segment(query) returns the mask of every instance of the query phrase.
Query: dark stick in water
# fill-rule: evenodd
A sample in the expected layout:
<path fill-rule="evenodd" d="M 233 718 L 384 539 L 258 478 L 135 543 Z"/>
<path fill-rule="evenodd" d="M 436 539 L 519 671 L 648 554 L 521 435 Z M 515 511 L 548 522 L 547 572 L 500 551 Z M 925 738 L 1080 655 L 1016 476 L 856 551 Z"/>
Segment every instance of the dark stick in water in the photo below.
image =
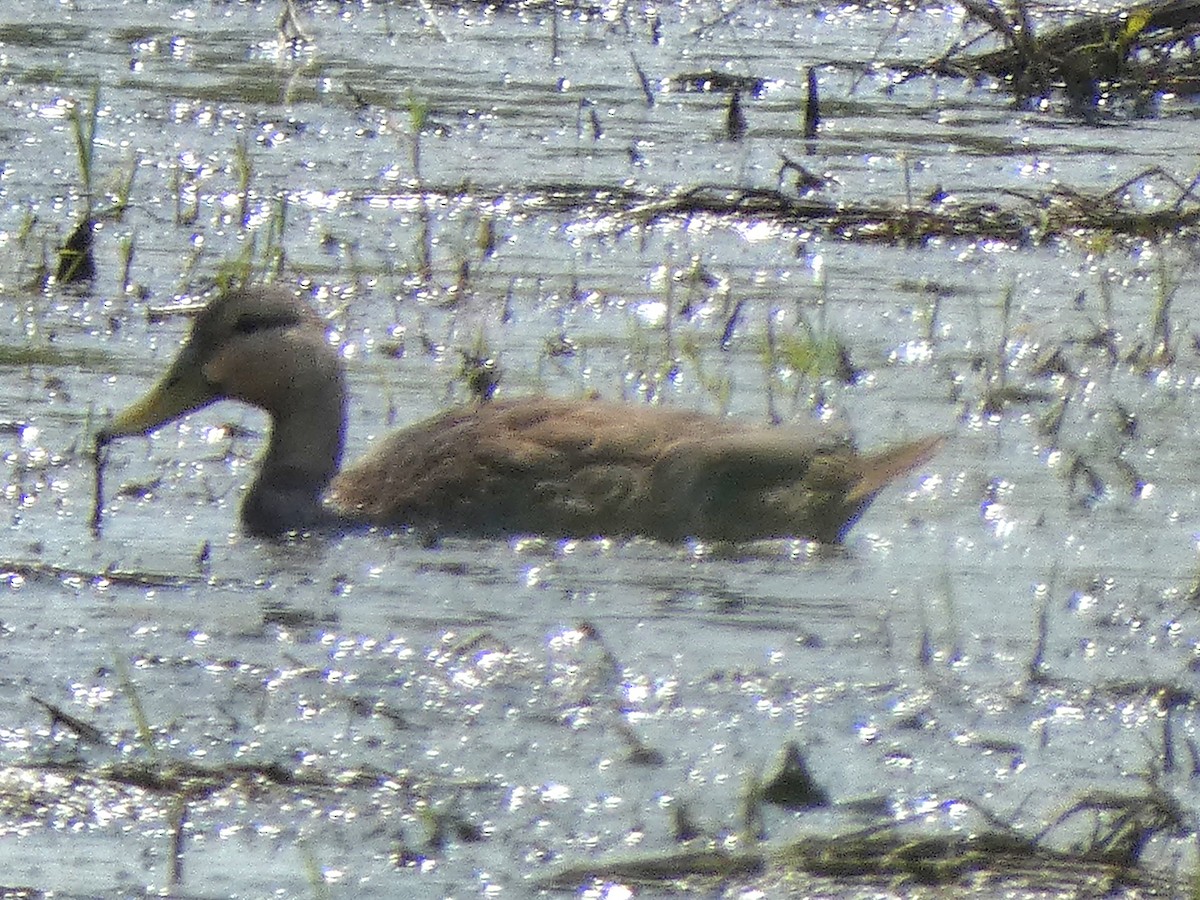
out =
<path fill-rule="evenodd" d="M 107 456 L 105 449 L 107 444 L 97 440 L 93 449 L 92 457 L 94 469 L 94 503 L 90 525 L 94 537 L 99 538 L 101 533 L 103 509 L 103 471 Z"/>

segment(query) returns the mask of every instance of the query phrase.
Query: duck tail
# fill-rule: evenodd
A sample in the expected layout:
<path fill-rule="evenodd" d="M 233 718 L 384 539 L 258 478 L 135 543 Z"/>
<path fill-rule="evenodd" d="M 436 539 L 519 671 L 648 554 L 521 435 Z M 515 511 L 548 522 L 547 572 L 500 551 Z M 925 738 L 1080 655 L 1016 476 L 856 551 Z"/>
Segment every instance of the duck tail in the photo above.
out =
<path fill-rule="evenodd" d="M 849 492 L 847 498 L 851 504 L 867 503 L 889 483 L 911 472 L 931 459 L 946 441 L 946 435 L 931 435 L 862 456 L 860 479 Z"/>

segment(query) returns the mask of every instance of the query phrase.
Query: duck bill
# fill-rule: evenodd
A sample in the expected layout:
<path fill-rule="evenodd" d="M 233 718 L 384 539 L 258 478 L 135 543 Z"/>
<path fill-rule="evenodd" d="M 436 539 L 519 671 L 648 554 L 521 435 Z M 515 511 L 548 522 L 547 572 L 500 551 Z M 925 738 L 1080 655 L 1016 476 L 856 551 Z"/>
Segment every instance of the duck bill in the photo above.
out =
<path fill-rule="evenodd" d="M 97 436 L 98 444 L 103 445 L 117 438 L 142 435 L 213 402 L 217 397 L 212 386 L 195 366 L 182 366 L 176 365 L 142 398 L 120 412 Z"/>

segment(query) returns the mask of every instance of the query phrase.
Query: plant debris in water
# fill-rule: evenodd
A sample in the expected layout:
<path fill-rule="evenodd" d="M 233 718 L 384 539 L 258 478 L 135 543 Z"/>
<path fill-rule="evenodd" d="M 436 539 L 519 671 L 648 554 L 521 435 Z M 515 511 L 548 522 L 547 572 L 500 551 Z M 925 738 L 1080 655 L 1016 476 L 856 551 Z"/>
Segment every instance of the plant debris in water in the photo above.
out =
<path fill-rule="evenodd" d="M 1023 106 L 1062 90 L 1074 109 L 1086 115 L 1104 98 L 1115 96 L 1143 97 L 1170 91 L 1192 93 L 1200 68 L 1194 37 L 1200 24 L 1200 6 L 1192 0 L 1165 0 L 1091 14 L 1061 27 L 1035 28 L 1034 6 L 1025 0 L 1003 5 L 993 0 L 959 0 L 968 17 L 982 32 L 956 44 L 940 59 L 915 68 L 919 72 L 973 77 L 984 75 L 996 77 Z M 999 49 L 969 53 L 969 49 L 987 36 L 1002 43 Z"/>
<path fill-rule="evenodd" d="M 894 886 L 908 884 L 947 888 L 977 886 L 981 879 L 1036 891 L 1081 891 L 1103 896 L 1123 887 L 1168 892 L 1181 888 L 1173 878 L 1142 866 L 1136 852 L 1158 831 L 1177 832 L 1183 823 L 1176 815 L 1165 815 L 1161 796 L 1156 792 L 1142 796 L 1095 795 L 1081 799 L 1046 832 L 1082 812 L 1096 813 L 1098 822 L 1090 840 L 1067 850 L 1045 846 L 1042 835 L 1026 838 L 999 822 L 973 833 L 936 834 L 895 822 L 847 834 L 805 836 L 775 849 L 730 852 L 716 847 L 652 856 L 593 862 L 565 867 L 542 881 L 547 886 L 573 890 L 592 879 L 616 880 L 634 884 L 678 884 L 700 878 L 755 877 L 770 874 L 835 879 L 841 882 Z"/>
<path fill-rule="evenodd" d="M 1200 200 L 1195 193 L 1200 176 L 1185 185 L 1158 167 L 1148 169 L 1103 192 L 1077 189 L 1061 183 L 1046 191 L 1004 188 L 986 192 L 988 196 L 973 200 L 968 193 L 943 193 L 925 198 L 860 201 L 815 196 L 813 175 L 785 157 L 779 171 L 796 175 L 797 189 L 705 184 L 686 186 L 667 192 L 649 188 L 601 186 L 582 184 L 536 184 L 525 186 L 519 196 L 504 194 L 489 196 L 474 188 L 468 199 L 459 188 L 426 186 L 426 195 L 461 201 L 470 199 L 484 209 L 504 203 L 542 212 L 549 210 L 592 216 L 617 232 L 652 226 L 667 221 L 705 217 L 726 223 L 743 222 L 770 223 L 802 231 L 819 230 L 854 242 L 917 247 L 931 240 L 955 238 L 1002 241 L 1017 246 L 1035 246 L 1056 239 L 1094 233 L 1130 239 L 1161 240 L 1196 228 L 1200 221 Z M 1149 210 L 1133 203 L 1139 187 L 1164 182 L 1176 193 L 1173 199 Z"/>

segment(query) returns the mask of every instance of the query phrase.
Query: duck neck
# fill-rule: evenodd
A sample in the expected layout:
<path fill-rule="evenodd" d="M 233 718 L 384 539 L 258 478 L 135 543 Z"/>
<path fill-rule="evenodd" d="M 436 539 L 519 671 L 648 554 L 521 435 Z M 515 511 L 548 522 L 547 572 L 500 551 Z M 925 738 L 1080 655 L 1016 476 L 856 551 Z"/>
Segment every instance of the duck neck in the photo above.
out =
<path fill-rule="evenodd" d="M 267 450 L 261 461 L 259 473 L 246 495 L 241 512 L 244 528 L 252 534 L 268 536 L 318 527 L 331 519 L 322 502 L 322 495 L 340 466 L 343 451 L 346 409 L 346 396 L 341 372 L 289 393 L 303 399 L 296 403 L 289 403 L 271 412 L 272 424 Z"/>

